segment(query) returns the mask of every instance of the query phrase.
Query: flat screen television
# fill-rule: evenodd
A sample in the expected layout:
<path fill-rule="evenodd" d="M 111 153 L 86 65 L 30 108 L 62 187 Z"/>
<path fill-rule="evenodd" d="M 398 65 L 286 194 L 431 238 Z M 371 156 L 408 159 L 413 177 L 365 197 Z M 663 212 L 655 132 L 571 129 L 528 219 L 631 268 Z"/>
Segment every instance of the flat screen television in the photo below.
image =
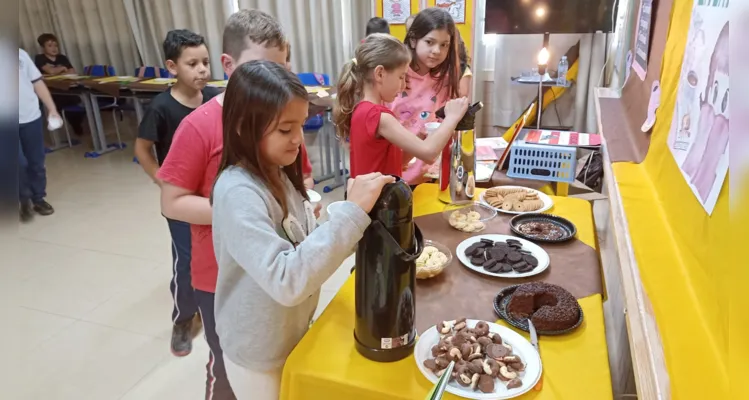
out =
<path fill-rule="evenodd" d="M 613 28 L 612 24 L 615 0 L 486 0 L 485 33 L 500 34 L 536 34 L 548 32 L 553 33 L 593 33 L 597 31 L 611 32 Z"/>

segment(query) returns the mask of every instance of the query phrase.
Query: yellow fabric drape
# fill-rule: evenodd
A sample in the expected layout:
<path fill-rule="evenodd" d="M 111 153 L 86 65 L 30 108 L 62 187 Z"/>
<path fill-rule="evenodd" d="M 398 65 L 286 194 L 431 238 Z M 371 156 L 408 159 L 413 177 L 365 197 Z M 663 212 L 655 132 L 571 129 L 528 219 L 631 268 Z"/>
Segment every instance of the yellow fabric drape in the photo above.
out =
<path fill-rule="evenodd" d="M 668 147 L 667 141 L 673 115 L 682 62 L 692 11 L 692 1 L 673 3 L 670 31 L 665 48 L 661 74 L 661 99 L 647 157 L 642 164 L 616 163 L 613 167 L 629 226 L 629 232 L 642 281 L 652 305 L 664 350 L 665 362 L 669 374 L 671 399 L 728 399 L 728 302 L 731 261 L 727 248 L 729 227 L 728 192 L 728 178 L 724 184 L 716 206 L 711 216 L 706 213 L 687 185 Z M 694 348 L 711 358 L 710 368 L 694 368 Z"/>
<path fill-rule="evenodd" d="M 354 318 L 354 280 L 352 275 L 288 359 L 284 369 L 281 396 L 282 400 L 342 400 L 423 399 L 433 386 L 419 371 L 412 356 L 395 363 L 375 363 L 364 358 L 355 350 L 353 340 Z M 593 295 L 579 300 L 585 316 L 584 324 L 572 334 L 555 337 L 543 337 L 540 341 L 544 372 L 544 382 L 542 391 L 532 391 L 519 398 L 539 400 L 548 399 L 604 400 L 613 398 L 610 377 L 601 295 Z M 595 248 L 595 231 L 590 203 L 584 200 L 556 197 L 553 212 L 570 220 L 577 226 L 579 240 Z M 414 191 L 414 215 L 418 216 L 442 211 L 444 205 L 437 200 L 437 184 L 422 184 Z M 459 398 L 447 393 L 442 399 L 453 400 Z M 527 338 L 527 333 L 519 332 Z"/>

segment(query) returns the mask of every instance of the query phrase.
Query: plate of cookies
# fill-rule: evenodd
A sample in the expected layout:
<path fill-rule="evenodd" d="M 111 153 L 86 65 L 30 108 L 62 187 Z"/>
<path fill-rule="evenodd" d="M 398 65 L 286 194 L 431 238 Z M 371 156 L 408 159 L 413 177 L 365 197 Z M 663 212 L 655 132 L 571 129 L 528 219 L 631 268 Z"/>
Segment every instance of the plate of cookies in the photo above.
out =
<path fill-rule="evenodd" d="M 487 222 L 497 216 L 497 211 L 493 208 L 484 204 L 468 201 L 454 203 L 448 204 L 443 211 L 443 216 L 453 228 L 466 233 L 476 233 L 484 230 Z"/>
<path fill-rule="evenodd" d="M 480 194 L 480 202 L 496 209 L 497 211 L 509 214 L 540 213 L 550 209 L 553 205 L 552 199 L 547 195 L 537 190 L 519 186 L 499 186 L 488 189 Z"/>
<path fill-rule="evenodd" d="M 447 392 L 468 399 L 508 399 L 517 397 L 531 390 L 541 377 L 542 365 L 539 354 L 525 338 L 511 329 L 491 322 L 462 318 L 456 320 L 442 321 L 425 331 L 420 337 L 415 347 L 414 358 L 421 373 L 431 382 L 436 383 L 452 360 L 456 362 L 446 387 Z"/>
<path fill-rule="evenodd" d="M 457 245 L 456 254 L 459 260 L 468 268 L 478 273 L 494 277 L 505 278 L 522 278 L 540 274 L 548 268 L 550 263 L 550 258 L 547 252 L 537 245 L 527 240 L 511 236 L 498 234 L 486 234 L 470 237 Z"/>

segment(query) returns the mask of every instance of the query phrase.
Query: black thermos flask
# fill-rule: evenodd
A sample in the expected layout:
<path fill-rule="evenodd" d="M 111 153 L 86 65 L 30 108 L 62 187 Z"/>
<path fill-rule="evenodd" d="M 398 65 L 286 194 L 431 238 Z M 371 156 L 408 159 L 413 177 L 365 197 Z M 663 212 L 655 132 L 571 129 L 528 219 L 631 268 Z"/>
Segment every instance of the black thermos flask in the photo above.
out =
<path fill-rule="evenodd" d="M 356 253 L 355 284 L 355 302 L 356 318 L 354 335 L 357 351 L 368 359 L 380 362 L 391 362 L 405 358 L 412 353 L 416 338 L 415 325 L 415 261 L 423 250 L 423 236 L 413 221 L 413 204 L 412 193 L 409 187 L 403 180 L 397 178 L 396 182 L 386 185 L 369 215 L 373 221 L 358 244 Z"/>

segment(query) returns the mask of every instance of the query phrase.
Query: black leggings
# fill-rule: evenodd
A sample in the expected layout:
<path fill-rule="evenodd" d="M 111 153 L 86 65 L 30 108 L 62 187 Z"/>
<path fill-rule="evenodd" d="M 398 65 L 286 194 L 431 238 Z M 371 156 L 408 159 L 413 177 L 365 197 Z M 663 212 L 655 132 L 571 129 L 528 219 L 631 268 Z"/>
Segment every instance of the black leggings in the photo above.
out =
<path fill-rule="evenodd" d="M 207 375 L 205 397 L 206 400 L 236 400 L 227 377 L 224 364 L 223 354 L 215 328 L 214 300 L 215 294 L 198 290 L 196 289 L 194 293 L 200 310 L 205 337 L 210 349 L 209 356 L 209 360 L 206 366 Z"/>

